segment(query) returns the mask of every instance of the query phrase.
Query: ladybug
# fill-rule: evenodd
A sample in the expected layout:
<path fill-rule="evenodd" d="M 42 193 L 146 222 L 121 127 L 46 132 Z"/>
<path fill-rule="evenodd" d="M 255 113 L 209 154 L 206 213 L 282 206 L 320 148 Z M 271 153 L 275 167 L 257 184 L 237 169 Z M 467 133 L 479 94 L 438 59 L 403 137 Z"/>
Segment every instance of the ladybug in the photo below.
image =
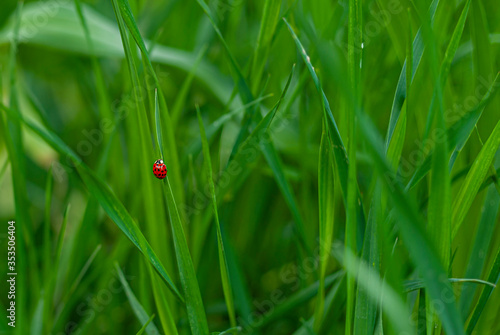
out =
<path fill-rule="evenodd" d="M 158 159 L 153 165 L 153 172 L 155 176 L 159 179 L 163 179 L 165 178 L 167 174 L 167 170 L 166 166 L 163 161 L 164 160 Z"/>

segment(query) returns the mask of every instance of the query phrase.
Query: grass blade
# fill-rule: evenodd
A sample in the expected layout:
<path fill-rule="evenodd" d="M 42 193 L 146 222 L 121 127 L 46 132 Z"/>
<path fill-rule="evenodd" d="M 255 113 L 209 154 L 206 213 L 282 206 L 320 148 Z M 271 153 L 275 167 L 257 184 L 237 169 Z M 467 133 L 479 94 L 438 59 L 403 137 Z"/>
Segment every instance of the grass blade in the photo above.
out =
<path fill-rule="evenodd" d="M 469 283 L 480 284 L 488 286 L 491 286 L 492 288 L 496 288 L 495 284 L 491 282 L 478 279 L 464 278 L 449 278 L 450 283 Z M 425 287 L 422 281 L 420 280 L 412 280 L 410 281 L 405 281 L 404 286 L 405 292 L 409 292 L 417 290 Z"/>
<path fill-rule="evenodd" d="M 475 239 L 470 256 L 465 275 L 466 278 L 477 278 L 481 276 L 483 269 L 486 260 L 484 256 L 488 251 L 493 238 L 496 219 L 498 215 L 500 207 L 500 195 L 492 184 L 488 189 L 487 194 L 483 203 L 483 212 L 478 226 L 477 226 Z M 463 317 L 467 317 L 476 291 L 475 286 L 464 284 L 461 292 L 459 305 Z"/>
<path fill-rule="evenodd" d="M 219 257 L 219 262 L 224 295 L 229 315 L 231 327 L 236 327 L 236 320 L 232 286 L 229 276 L 228 263 L 226 257 L 224 245 L 222 238 L 221 230 L 218 213 L 214 182 L 213 181 L 212 165 L 208 142 L 200 112 L 198 106 L 196 106 L 198 119 L 203 150 L 203 155 L 205 159 L 205 173 L 206 173 L 210 190 L 212 206 L 213 208 L 217 234 L 218 249 Z"/>
<path fill-rule="evenodd" d="M 406 98 L 407 77 L 406 73 L 407 61 L 406 59 L 401 71 L 397 85 L 390 116 L 389 125 L 386 137 L 386 147 L 388 147 L 392 137 L 404 102 Z M 411 73 L 411 79 L 413 79 L 420 63 L 421 62 L 425 47 L 422 34 L 422 27 L 417 32 L 412 45 L 413 53 L 412 51 L 413 59 Z M 439 0 L 433 0 L 429 8 L 429 16 L 433 23 L 438 3 L 439 5 Z"/>
<path fill-rule="evenodd" d="M 479 189 L 489 170 L 500 144 L 500 120 L 496 125 L 491 134 L 479 153 L 474 162 L 472 167 L 468 173 L 465 180 L 462 184 L 460 189 L 453 203 L 452 210 L 452 221 L 453 225 L 452 230 L 452 238 L 455 237 Z"/>
<path fill-rule="evenodd" d="M 129 301 L 131 307 L 134 313 L 141 324 L 144 325 L 143 327 L 148 335 L 160 334 L 157 328 L 154 323 L 150 323 L 154 315 L 150 318 L 148 318 L 148 315 L 140 303 L 135 296 L 126 279 L 118 264 L 115 261 L 115 268 L 118 274 L 119 279 L 125 291 L 125 293 Z"/>
<path fill-rule="evenodd" d="M 321 83 L 310 61 L 310 59 L 297 36 L 285 18 L 283 18 L 296 44 L 297 48 L 309 71 L 318 92 L 321 98 L 324 113 L 324 117 L 327 121 L 327 129 L 338 174 L 344 202 L 344 204 L 347 204 L 347 189 L 348 171 L 349 159 L 339 131 L 331 110 L 328 100 L 322 88 Z M 358 195 L 356 203 L 358 227 L 362 227 L 364 232 L 365 218 L 361 198 L 358 191 Z M 358 242 L 363 240 L 358 238 Z"/>
<path fill-rule="evenodd" d="M 172 181 L 176 198 L 181 202 L 184 202 L 184 189 L 180 174 L 180 166 L 175 139 L 175 134 L 172 121 L 168 111 L 167 105 L 163 94 L 160 88 L 160 83 L 152 65 L 146 45 L 140 33 L 134 18 L 132 14 L 128 0 L 117 0 L 121 15 L 133 38 L 136 42 L 140 50 L 148 71 L 154 81 L 155 87 L 159 90 L 158 94 L 159 102 L 165 123 L 166 135 L 166 142 L 167 150 L 162 152 L 171 167 L 170 176 L 172 177 Z"/>
<path fill-rule="evenodd" d="M 183 228 L 180 216 L 168 176 L 163 181 L 163 191 L 165 198 L 168 213 L 170 220 L 171 228 L 178 268 L 185 299 L 185 303 L 190 327 L 193 334 L 205 335 L 209 333 L 207 321 L 194 266 L 192 260 Z M 160 114 L 157 110 L 156 115 L 156 127 L 157 131 L 156 136 L 158 143 L 161 143 L 162 133 Z"/>
<path fill-rule="evenodd" d="M 155 315 L 156 314 L 152 314 L 150 318 L 148 320 L 143 326 L 137 333 L 136 335 L 140 335 L 144 333 L 144 332 L 152 321 L 154 319 Z"/>
<path fill-rule="evenodd" d="M 467 327 L 467 334 L 472 334 L 475 327 L 485 307 L 488 300 L 492 293 L 493 287 L 491 286 L 485 286 L 476 305 L 468 322 Z M 493 283 L 497 284 L 500 277 L 500 249 L 498 249 L 497 254 L 491 268 L 490 269 L 487 281 Z"/>
<path fill-rule="evenodd" d="M 164 179 L 163 186 L 164 194 L 168 210 L 173 238 L 174 246 L 181 282 L 183 289 L 189 324 L 193 334 L 207 335 L 209 332 L 205 312 L 195 271 L 188 247 L 180 217 L 171 187 L 169 181 L 168 177 Z"/>
<path fill-rule="evenodd" d="M 439 311 L 439 315 L 446 331 L 451 334 L 464 334 L 462 322 L 455 303 L 455 299 L 446 299 L 446 301 L 441 299 L 444 293 L 448 297 L 454 297 L 453 291 L 448 281 L 441 280 L 447 277 L 447 272 L 443 268 L 441 262 L 437 256 L 435 250 L 422 230 L 424 224 L 415 204 L 409 199 L 398 182 L 386 177 L 394 174 L 385 158 L 383 142 L 372 124 L 365 115 L 361 115 L 360 120 L 361 133 L 364 138 L 373 160 L 375 169 L 390 192 L 387 192 L 390 196 L 396 212 L 398 216 L 397 225 L 404 241 L 409 251 L 410 255 L 422 276 L 426 286 L 427 290 L 432 298 L 443 303 L 443 309 Z"/>
<path fill-rule="evenodd" d="M 356 256 L 339 244 L 337 243 L 333 249 L 333 253 L 336 258 L 343 263 L 349 273 L 350 271 L 357 280 L 358 284 L 364 288 L 374 302 L 378 302 L 381 296 L 383 296 L 384 304 L 382 305 L 386 314 L 391 320 L 393 324 L 399 333 L 410 334 L 414 333 L 410 326 L 410 316 L 404 303 L 396 292 L 363 262 L 359 260 Z M 364 280 L 358 280 L 361 278 L 372 278 L 368 281 Z"/>
<path fill-rule="evenodd" d="M 263 13 L 259 33 L 254 51 L 251 69 L 251 76 L 252 92 L 255 94 L 258 90 L 265 64 L 268 58 L 273 36 L 278 22 L 281 4 L 281 0 L 266 0 L 264 4 Z"/>
<path fill-rule="evenodd" d="M 434 89 L 433 96 L 427 118 L 426 126 L 424 135 L 424 139 L 427 139 L 430 130 L 435 117 L 434 117 L 436 109 L 435 107 L 436 99 L 438 104 L 442 104 L 442 93 L 450 72 L 450 67 L 458 47 L 464 28 L 470 6 L 471 0 L 468 0 L 465 4 L 455 28 L 445 53 L 445 56 L 440 68 L 439 77 L 439 81 Z M 442 110 L 442 108 L 438 106 L 437 110 Z"/>
<path fill-rule="evenodd" d="M 156 125 L 157 143 L 159 151 L 159 157 L 162 157 L 163 160 L 163 140 L 161 122 L 159 109 L 158 98 L 158 92 L 156 88 L 155 91 L 155 115 Z"/>
<path fill-rule="evenodd" d="M 30 121 L 22 118 L 2 105 L 0 107 L 12 118 L 16 118 L 20 119 L 22 123 L 35 133 L 62 156 L 65 157 L 73 163 L 84 183 L 87 186 L 89 193 L 95 197 L 111 219 L 143 254 L 159 273 L 167 285 L 178 299 L 183 301 L 183 298 L 171 280 L 164 267 L 128 212 L 108 186 L 91 170 L 82 161 L 56 134 L 46 129 L 42 128 Z"/>
<path fill-rule="evenodd" d="M 467 142 L 482 114 L 486 106 L 490 103 L 497 92 L 500 76 L 498 73 L 495 79 L 488 89 L 487 93 L 482 98 L 479 104 L 472 110 L 448 128 L 447 134 L 449 150 L 452 150 L 450 162 L 450 168 L 453 167 L 455 161 L 461 151 Z M 432 158 L 432 152 L 425 159 L 423 163 L 417 168 L 407 185 L 406 189 L 411 189 L 421 180 L 426 176 L 430 169 Z"/>
<path fill-rule="evenodd" d="M 287 314 L 288 312 L 301 306 L 317 295 L 319 288 L 319 283 L 318 281 L 314 283 L 296 293 L 291 296 L 284 302 L 278 306 L 270 313 L 264 316 L 263 320 L 258 326 L 258 328 L 265 326 L 274 321 Z M 342 278 L 345 273 L 342 269 L 330 275 L 325 278 L 325 288 L 327 288 L 337 281 Z"/>
<path fill-rule="evenodd" d="M 319 289 L 314 317 L 314 329 L 317 333 L 321 325 L 324 312 L 325 294 L 325 283 L 326 269 L 328 264 L 333 236 L 334 220 L 334 169 L 332 153 L 328 141 L 326 130 L 324 125 L 321 138 L 318 167 L 318 191 L 319 213 L 319 259 L 320 263 L 319 272 Z"/>

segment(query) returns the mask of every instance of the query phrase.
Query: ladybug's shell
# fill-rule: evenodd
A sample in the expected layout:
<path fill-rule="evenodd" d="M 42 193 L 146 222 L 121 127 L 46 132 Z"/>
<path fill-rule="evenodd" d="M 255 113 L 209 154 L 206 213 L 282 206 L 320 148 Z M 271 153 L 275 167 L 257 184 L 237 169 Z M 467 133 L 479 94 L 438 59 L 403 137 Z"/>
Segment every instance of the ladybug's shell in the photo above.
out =
<path fill-rule="evenodd" d="M 158 162 L 158 161 L 153 164 L 153 172 L 155 176 L 159 179 L 163 179 L 165 178 L 167 174 L 167 170 L 166 165 L 162 162 Z"/>

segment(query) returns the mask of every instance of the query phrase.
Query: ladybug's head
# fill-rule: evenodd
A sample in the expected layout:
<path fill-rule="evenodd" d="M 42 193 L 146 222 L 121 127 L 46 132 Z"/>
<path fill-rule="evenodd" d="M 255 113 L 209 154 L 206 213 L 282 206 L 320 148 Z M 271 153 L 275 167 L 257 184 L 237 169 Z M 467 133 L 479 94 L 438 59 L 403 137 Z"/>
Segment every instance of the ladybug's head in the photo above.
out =
<path fill-rule="evenodd" d="M 154 163 L 157 164 L 161 164 L 159 165 L 163 164 L 163 160 L 159 159 Z"/>

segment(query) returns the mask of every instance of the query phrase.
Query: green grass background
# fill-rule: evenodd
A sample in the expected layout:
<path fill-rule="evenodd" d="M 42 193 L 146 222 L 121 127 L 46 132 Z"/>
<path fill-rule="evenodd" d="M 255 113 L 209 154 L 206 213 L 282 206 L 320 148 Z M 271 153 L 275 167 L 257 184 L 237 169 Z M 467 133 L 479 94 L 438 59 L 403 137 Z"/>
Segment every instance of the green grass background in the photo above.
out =
<path fill-rule="evenodd" d="M 498 87 L 500 28 L 500 9 L 494 0 L 451 1 L 265 0 L 256 1 L 58 0 L 16 2 L 7 0 L 0 3 L 0 194 L 0 249 L 7 251 L 7 221 L 16 219 L 16 329 L 7 326 L 6 256 L 1 259 L 0 333 L 13 334 L 407 334 L 500 334 L 500 295 L 494 287 L 500 276 L 500 180 L 500 119 Z M 163 157 L 169 174 L 163 182 L 154 177 L 151 164 Z"/>

